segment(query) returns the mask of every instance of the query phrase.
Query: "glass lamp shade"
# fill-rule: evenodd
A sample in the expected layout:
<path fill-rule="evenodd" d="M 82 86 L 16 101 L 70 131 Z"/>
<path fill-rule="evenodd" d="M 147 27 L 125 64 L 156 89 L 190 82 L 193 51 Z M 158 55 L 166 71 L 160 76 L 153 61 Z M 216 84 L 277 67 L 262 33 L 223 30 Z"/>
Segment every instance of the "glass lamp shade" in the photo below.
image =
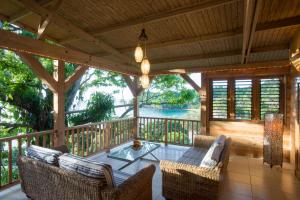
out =
<path fill-rule="evenodd" d="M 150 63 L 148 59 L 146 58 L 144 58 L 141 64 L 141 68 L 142 74 L 147 75 L 149 74 L 150 68 Z"/>
<path fill-rule="evenodd" d="M 148 88 L 150 83 L 149 76 L 147 75 L 142 75 L 140 79 L 141 84 L 144 89 Z"/>
<path fill-rule="evenodd" d="M 134 53 L 135 61 L 139 63 L 142 62 L 143 58 L 143 50 L 141 46 L 139 44 L 136 48 Z"/>

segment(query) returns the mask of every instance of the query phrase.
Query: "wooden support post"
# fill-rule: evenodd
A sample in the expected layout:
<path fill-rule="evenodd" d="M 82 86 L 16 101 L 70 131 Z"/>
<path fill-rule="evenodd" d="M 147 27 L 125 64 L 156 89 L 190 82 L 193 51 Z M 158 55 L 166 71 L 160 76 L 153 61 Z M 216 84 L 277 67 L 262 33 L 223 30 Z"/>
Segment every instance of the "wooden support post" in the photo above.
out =
<path fill-rule="evenodd" d="M 207 74 L 202 73 L 201 76 L 201 83 L 200 96 L 201 112 L 200 110 L 201 117 L 200 115 L 201 121 L 201 125 L 200 134 L 203 135 L 208 135 L 209 133 L 209 123 L 208 116 L 209 118 L 208 106 L 208 102 L 209 102 L 207 97 L 208 81 L 206 75 Z"/>
<path fill-rule="evenodd" d="M 65 141 L 64 137 L 65 127 L 65 115 L 64 100 L 65 102 L 64 93 L 64 83 L 65 79 L 64 70 L 64 62 L 62 61 L 56 61 L 55 59 L 54 64 L 54 73 L 53 75 L 58 84 L 57 91 L 53 93 L 53 98 L 54 122 L 54 129 L 57 131 L 54 138 L 54 146 L 58 146 L 63 145 Z"/>
<path fill-rule="evenodd" d="M 234 101 L 235 95 L 234 90 L 235 92 L 234 85 L 235 87 L 234 80 L 235 79 L 231 78 L 228 81 L 228 102 L 227 100 L 228 104 L 228 119 L 235 119 L 235 106 Z"/>
<path fill-rule="evenodd" d="M 168 119 L 164 119 L 164 133 L 165 139 L 164 140 L 166 146 L 168 143 Z"/>
<path fill-rule="evenodd" d="M 138 121 L 140 120 L 138 120 L 139 114 L 139 104 L 138 95 L 139 97 L 137 89 L 136 90 L 136 91 L 133 98 L 133 102 L 134 108 L 133 112 L 134 122 L 134 135 L 135 133 L 134 137 L 135 139 L 139 137 L 139 125 Z M 138 77 L 135 77 L 134 82 L 135 88 L 136 88 L 138 88 Z"/>

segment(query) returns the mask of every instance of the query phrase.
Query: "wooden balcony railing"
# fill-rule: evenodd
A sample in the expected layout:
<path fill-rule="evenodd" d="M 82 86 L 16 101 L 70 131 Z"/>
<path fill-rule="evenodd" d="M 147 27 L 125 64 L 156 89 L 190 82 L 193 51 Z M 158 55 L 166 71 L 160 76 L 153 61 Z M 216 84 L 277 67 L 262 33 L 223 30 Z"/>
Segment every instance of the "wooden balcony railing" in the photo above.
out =
<path fill-rule="evenodd" d="M 139 133 L 138 137 L 141 139 L 150 141 L 181 145 L 189 145 L 193 144 L 193 139 L 195 134 L 199 134 L 200 130 L 200 121 L 194 120 L 162 118 L 145 117 L 139 117 L 137 120 L 133 118 L 102 122 L 65 128 L 65 143 L 72 154 L 85 157 L 103 151 L 108 150 L 133 139 L 136 136 L 135 129 L 136 122 L 138 122 Z M 33 144 L 49 148 L 53 147 L 54 130 L 33 133 L 11 137 L 0 138 L 0 189 L 7 187 L 19 182 L 19 177 L 18 168 L 16 162 L 19 156 L 24 154 L 25 148 Z"/>
<path fill-rule="evenodd" d="M 111 121 L 90 124 L 77 126 L 68 128 L 65 131 L 65 137 L 66 141 L 65 142 L 68 146 L 72 154 L 82 156 L 88 156 L 92 154 L 97 153 L 101 151 L 109 149 L 124 143 L 134 138 L 134 118 L 130 118 L 128 119 L 123 119 Z"/>
<path fill-rule="evenodd" d="M 19 176 L 18 169 L 16 163 L 18 156 L 23 155 L 26 147 L 30 146 L 32 144 L 50 148 L 53 146 L 53 142 L 54 130 L 45 131 L 10 137 L 0 138 L 0 189 L 4 188 L 19 182 Z"/>
<path fill-rule="evenodd" d="M 98 152 L 112 148 L 133 139 L 134 135 L 134 118 L 130 118 L 128 119 L 123 119 L 111 121 L 89 124 L 66 128 L 65 131 L 65 142 L 72 154 L 82 156 L 88 156 Z M 26 134 L 12 137 L 0 138 L 0 190 L 19 182 L 19 175 L 18 168 L 16 163 L 19 156 L 24 154 L 26 148 L 32 144 L 49 148 L 53 147 L 53 140 L 55 132 L 54 130 Z"/>
<path fill-rule="evenodd" d="M 157 142 L 163 142 L 167 144 L 186 145 L 192 145 L 193 143 L 194 135 L 200 133 L 200 121 L 197 120 L 181 119 L 161 118 L 151 117 L 138 117 L 139 135 L 139 139 Z"/>

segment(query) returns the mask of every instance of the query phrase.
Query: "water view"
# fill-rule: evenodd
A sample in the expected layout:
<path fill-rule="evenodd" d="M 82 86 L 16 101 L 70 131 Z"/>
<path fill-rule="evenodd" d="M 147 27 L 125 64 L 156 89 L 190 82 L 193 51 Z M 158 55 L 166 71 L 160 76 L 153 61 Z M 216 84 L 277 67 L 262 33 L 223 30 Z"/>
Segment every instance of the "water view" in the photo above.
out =
<path fill-rule="evenodd" d="M 200 120 L 200 109 L 186 109 L 164 108 L 144 107 L 143 107 L 139 109 L 139 116 L 144 117 L 150 117 L 169 118 L 186 119 L 199 120 Z M 115 116 L 118 117 L 128 108 L 116 108 L 115 111 Z M 129 117 L 133 116 L 133 111 L 129 112 L 127 116 Z"/>
<path fill-rule="evenodd" d="M 171 118 L 190 119 L 200 120 L 200 109 L 165 109 L 153 108 L 149 108 L 145 107 L 140 109 L 140 116 L 147 117 L 152 117 Z"/>

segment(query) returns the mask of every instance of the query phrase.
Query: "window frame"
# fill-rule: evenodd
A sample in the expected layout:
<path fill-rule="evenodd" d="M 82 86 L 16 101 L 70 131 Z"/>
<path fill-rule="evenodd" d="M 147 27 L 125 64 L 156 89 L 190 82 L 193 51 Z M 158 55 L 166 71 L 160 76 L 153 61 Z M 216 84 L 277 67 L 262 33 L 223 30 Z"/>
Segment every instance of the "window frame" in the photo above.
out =
<path fill-rule="evenodd" d="M 285 99 L 281 97 L 285 95 L 284 80 L 284 76 L 282 75 L 271 75 L 269 76 L 245 76 L 223 77 L 210 77 L 209 80 L 209 92 L 208 90 L 209 96 L 209 120 L 212 121 L 239 121 L 254 122 L 261 121 L 265 120 L 260 118 L 260 107 L 261 101 L 260 97 L 261 93 L 260 88 L 260 81 L 261 79 L 265 79 L 278 78 L 280 83 L 279 113 L 284 113 L 285 107 Z M 250 79 L 252 82 L 252 102 L 251 119 L 236 119 L 235 116 L 235 80 L 243 80 L 246 79 Z M 212 83 L 216 80 L 227 80 L 228 82 L 227 103 L 228 107 L 227 112 L 227 119 L 225 119 L 213 118 L 213 109 L 212 105 L 213 101 L 213 88 Z M 230 112 L 233 112 L 233 115 L 230 115 Z"/>

